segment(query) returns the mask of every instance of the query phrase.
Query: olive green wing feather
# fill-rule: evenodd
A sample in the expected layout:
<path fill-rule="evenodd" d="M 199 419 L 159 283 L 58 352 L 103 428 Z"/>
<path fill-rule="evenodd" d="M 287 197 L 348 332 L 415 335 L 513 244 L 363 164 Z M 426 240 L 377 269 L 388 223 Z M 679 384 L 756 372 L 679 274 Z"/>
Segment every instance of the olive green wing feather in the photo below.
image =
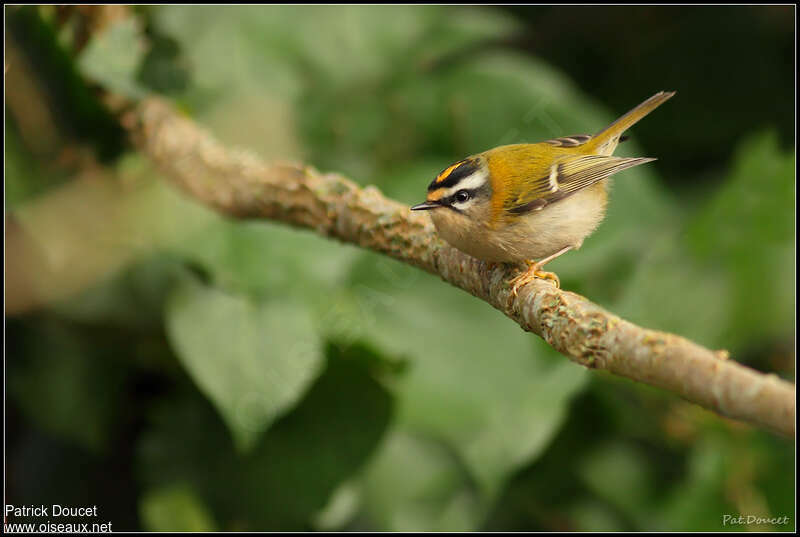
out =
<path fill-rule="evenodd" d="M 631 158 L 597 155 L 567 157 L 557 160 L 550 169 L 549 175 L 520 182 L 518 192 L 508 198 L 509 202 L 505 208 L 508 213 L 519 215 L 532 211 L 540 210 L 547 206 L 613 175 L 625 169 L 655 160 L 654 158 Z"/>

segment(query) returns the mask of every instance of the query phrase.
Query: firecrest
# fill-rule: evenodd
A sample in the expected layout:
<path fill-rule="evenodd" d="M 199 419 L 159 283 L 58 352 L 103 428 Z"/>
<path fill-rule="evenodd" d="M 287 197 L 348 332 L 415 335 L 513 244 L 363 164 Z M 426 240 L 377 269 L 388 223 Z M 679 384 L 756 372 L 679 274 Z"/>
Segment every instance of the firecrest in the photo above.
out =
<path fill-rule="evenodd" d="M 525 262 L 529 269 L 512 280 L 512 294 L 536 277 L 549 279 L 559 286 L 557 275 L 541 270 L 544 265 L 568 251 L 579 248 L 586 237 L 596 229 L 605 215 L 609 177 L 618 172 L 656 159 L 652 158 L 626 158 L 612 156 L 625 131 L 676 93 L 663 91 L 654 95 L 594 135 L 574 135 L 536 143 L 501 146 L 466 158 L 447 167 L 429 184 L 426 202 L 410 208 L 414 210 L 428 210 L 439 234 L 452 245 L 475 258 L 490 262 Z"/>

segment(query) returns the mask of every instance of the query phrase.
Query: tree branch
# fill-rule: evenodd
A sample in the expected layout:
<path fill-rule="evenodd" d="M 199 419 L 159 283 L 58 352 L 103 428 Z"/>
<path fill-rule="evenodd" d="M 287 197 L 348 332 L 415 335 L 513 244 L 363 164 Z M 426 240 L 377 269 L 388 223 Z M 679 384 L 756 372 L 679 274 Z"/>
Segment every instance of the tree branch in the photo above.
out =
<path fill-rule="evenodd" d="M 715 412 L 790 436 L 795 434 L 795 385 L 728 360 L 726 351 L 711 351 L 676 335 L 641 328 L 605 310 L 577 294 L 555 288 L 551 283 L 538 280 L 521 288 L 517 297 L 511 296 L 508 281 L 517 270 L 501 266 L 493 268 L 454 249 L 439 239 L 425 214 L 412 213 L 407 206 L 383 197 L 375 187 L 361 188 L 340 175 L 320 173 L 309 167 L 293 164 L 267 164 L 248 153 L 227 149 L 189 120 L 178 115 L 168 104 L 155 98 L 142 102 L 125 115 L 123 122 L 137 146 L 189 195 L 221 212 L 239 218 L 262 218 L 279 221 L 385 254 L 429 272 L 491 304 L 525 329 L 544 338 L 550 345 L 579 364 L 666 389 Z"/>

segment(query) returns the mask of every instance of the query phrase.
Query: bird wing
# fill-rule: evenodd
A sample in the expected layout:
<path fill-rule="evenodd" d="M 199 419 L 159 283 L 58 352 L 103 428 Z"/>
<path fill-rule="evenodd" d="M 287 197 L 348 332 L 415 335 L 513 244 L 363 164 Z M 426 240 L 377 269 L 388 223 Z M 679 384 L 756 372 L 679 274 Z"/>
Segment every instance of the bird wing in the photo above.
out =
<path fill-rule="evenodd" d="M 577 135 L 573 135 L 547 140 L 543 142 L 557 147 L 576 147 L 584 144 L 591 140 L 594 136 L 585 134 L 581 134 Z M 619 136 L 619 143 L 625 142 L 630 137 L 626 135 Z"/>
<path fill-rule="evenodd" d="M 655 160 L 654 158 L 629 158 L 599 155 L 589 155 L 585 156 L 565 157 L 558 160 L 551 166 L 549 175 L 538 177 L 532 177 L 528 180 L 518 182 L 516 191 L 507 197 L 508 202 L 504 208 L 507 213 L 518 215 L 533 211 L 540 210 L 549 205 L 567 197 L 572 194 L 590 186 L 622 170 Z"/>
<path fill-rule="evenodd" d="M 583 144 L 590 140 L 593 137 L 591 135 L 583 134 L 579 134 L 577 135 L 572 135 L 548 140 L 544 142 L 557 147 L 575 147 Z"/>

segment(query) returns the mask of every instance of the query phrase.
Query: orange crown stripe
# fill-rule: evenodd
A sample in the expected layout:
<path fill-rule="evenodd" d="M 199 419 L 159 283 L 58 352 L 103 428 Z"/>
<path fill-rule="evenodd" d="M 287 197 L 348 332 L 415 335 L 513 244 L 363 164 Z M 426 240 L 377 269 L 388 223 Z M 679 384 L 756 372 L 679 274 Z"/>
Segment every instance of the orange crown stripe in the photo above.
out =
<path fill-rule="evenodd" d="M 444 181 L 450 174 L 453 170 L 462 164 L 463 162 L 460 161 L 452 165 L 442 172 L 437 176 L 436 181 L 437 183 L 440 182 Z"/>

